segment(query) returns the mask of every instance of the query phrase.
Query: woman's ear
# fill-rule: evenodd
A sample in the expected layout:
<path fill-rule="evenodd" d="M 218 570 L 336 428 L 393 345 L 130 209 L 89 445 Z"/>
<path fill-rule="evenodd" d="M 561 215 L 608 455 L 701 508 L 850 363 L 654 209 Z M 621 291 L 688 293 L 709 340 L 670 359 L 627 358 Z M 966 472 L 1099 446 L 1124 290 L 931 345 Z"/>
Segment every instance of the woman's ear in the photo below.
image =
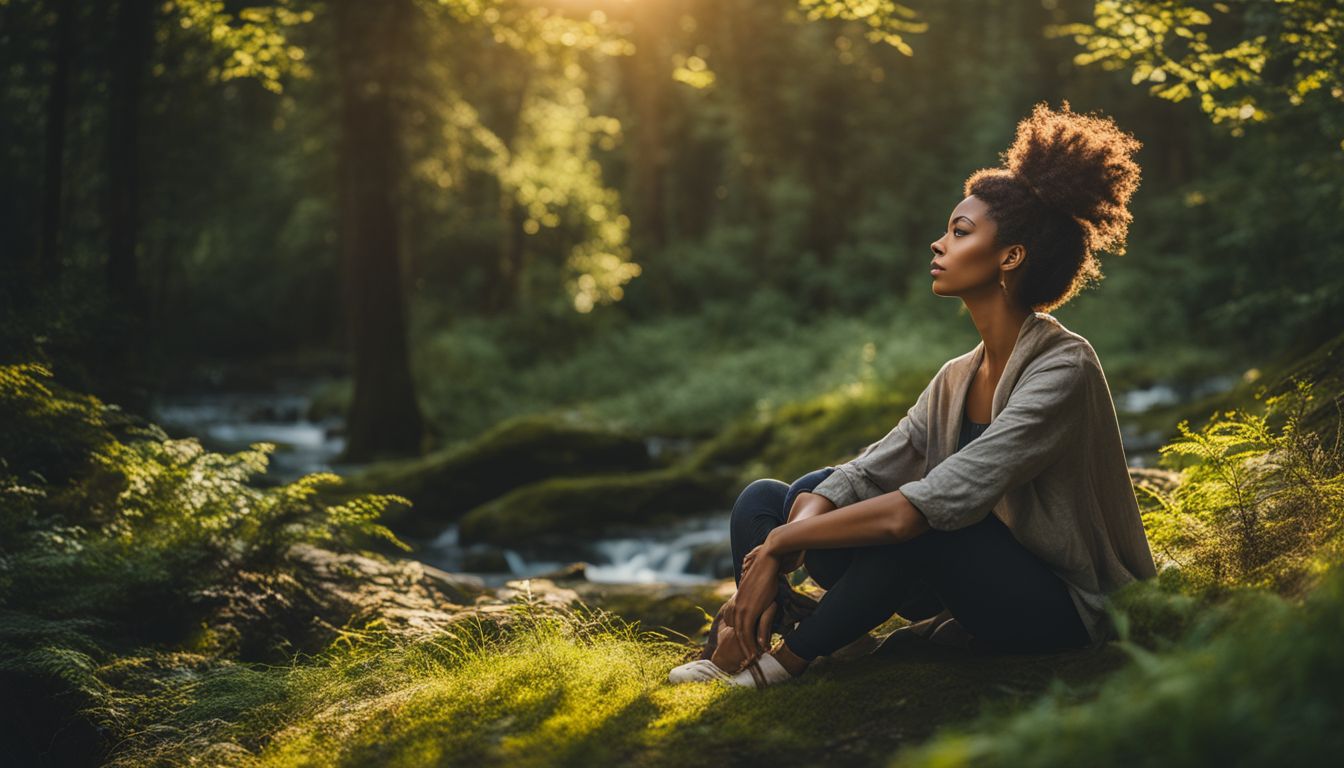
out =
<path fill-rule="evenodd" d="M 1025 261 L 1026 255 L 1026 251 L 1024 246 L 1019 244 L 1010 246 L 1005 250 L 1001 259 L 1001 270 L 1010 270 L 1019 268 Z"/>

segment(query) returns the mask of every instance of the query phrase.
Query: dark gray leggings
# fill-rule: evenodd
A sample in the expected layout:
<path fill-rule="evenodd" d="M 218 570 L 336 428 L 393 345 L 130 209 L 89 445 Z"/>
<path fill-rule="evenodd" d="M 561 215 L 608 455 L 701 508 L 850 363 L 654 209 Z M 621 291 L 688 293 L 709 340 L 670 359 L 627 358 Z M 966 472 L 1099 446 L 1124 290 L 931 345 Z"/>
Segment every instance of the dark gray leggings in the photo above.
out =
<path fill-rule="evenodd" d="M 888 545 L 808 550 L 803 560 L 808 574 L 826 590 L 815 613 L 803 620 L 785 642 L 794 653 L 806 660 L 833 653 L 897 614 L 912 622 L 929 617 L 946 608 L 967 630 L 993 649 L 1011 652 L 1041 652 L 1086 646 L 1091 641 L 1063 581 L 1041 560 L 1022 546 L 993 513 L 978 523 L 951 531 L 933 529 L 906 541 Z M 832 466 L 810 472 L 789 485 L 777 479 L 756 479 L 743 490 L 734 504 L 731 519 L 731 543 L 736 580 L 740 582 L 742 560 L 775 527 L 784 524 L 797 494 L 815 487 L 835 470 Z"/>

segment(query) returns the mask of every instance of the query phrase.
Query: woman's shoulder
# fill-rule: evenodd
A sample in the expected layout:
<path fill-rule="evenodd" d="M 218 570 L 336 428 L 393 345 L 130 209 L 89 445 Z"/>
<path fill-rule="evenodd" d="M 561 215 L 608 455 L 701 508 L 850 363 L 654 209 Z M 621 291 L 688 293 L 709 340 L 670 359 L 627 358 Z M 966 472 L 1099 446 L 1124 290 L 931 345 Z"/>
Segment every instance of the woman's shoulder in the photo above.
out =
<path fill-rule="evenodd" d="M 1059 327 L 1060 337 L 1058 341 L 1056 354 L 1065 355 L 1072 357 L 1083 375 L 1104 378 L 1104 372 L 1099 355 L 1094 347 L 1086 337 L 1079 333 L 1064 327 L 1061 323 Z"/>
<path fill-rule="evenodd" d="M 1048 356 L 1054 359 L 1068 358 L 1077 363 L 1080 368 L 1090 368 L 1100 372 L 1100 361 L 1095 349 L 1088 339 L 1080 333 L 1069 328 L 1051 314 L 1037 311 L 1035 316 L 1045 321 L 1041 326 L 1046 332 L 1047 339 L 1040 345 L 1039 356 Z"/>

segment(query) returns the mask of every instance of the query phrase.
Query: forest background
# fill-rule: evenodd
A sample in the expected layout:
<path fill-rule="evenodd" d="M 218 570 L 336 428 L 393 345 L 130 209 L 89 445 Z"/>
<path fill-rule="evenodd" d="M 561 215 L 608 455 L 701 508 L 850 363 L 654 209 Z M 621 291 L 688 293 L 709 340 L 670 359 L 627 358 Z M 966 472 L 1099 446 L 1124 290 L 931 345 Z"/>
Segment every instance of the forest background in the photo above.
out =
<path fill-rule="evenodd" d="M 0 692 L 0 740 L 33 764 L 300 763 L 576 762 L 673 763 L 690 748 L 731 761 L 964 761 L 1125 763 L 1139 744 L 1197 764 L 1219 754 L 1265 762 L 1337 752 L 1340 662 L 1342 501 L 1338 411 L 1344 268 L 1344 10 L 1329 0 L 908 0 L 90 0 L 0 0 Z M 505 586 L 452 571 L 508 572 L 511 546 L 558 553 L 627 525 L 666 526 L 687 513 L 724 515 L 742 484 L 842 461 L 887 432 L 941 363 L 979 341 L 961 302 L 931 295 L 926 263 L 970 172 L 995 164 L 1036 102 L 1105 114 L 1143 142 L 1126 250 L 1100 255 L 1104 278 L 1054 314 L 1096 347 L 1115 397 L 1148 530 L 1165 575 L 1123 599 L 1125 638 L 1094 657 L 979 667 L 938 657 L 821 671 L 797 690 L 748 699 L 659 687 L 732 581 L 686 591 L 597 591 L 581 571 Z M 233 445 L 151 423 L 173 397 L 270 389 L 299 380 L 304 423 L 323 421 L 324 472 L 265 477 L 288 449 L 266 440 Z M 451 529 L 457 569 L 420 567 L 416 547 Z M 593 605 L 663 631 L 643 636 Z"/>

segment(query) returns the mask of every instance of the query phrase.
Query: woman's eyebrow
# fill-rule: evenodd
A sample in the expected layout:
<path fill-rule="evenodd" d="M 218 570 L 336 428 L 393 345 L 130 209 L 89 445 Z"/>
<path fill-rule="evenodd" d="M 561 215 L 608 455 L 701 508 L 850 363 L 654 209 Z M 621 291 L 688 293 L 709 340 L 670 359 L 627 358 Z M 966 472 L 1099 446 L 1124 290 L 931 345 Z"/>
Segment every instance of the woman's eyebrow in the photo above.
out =
<path fill-rule="evenodd" d="M 963 215 L 958 215 L 952 219 L 949 223 L 954 222 L 958 219 L 966 219 L 967 222 L 974 224 L 975 222 L 967 216 Z"/>

